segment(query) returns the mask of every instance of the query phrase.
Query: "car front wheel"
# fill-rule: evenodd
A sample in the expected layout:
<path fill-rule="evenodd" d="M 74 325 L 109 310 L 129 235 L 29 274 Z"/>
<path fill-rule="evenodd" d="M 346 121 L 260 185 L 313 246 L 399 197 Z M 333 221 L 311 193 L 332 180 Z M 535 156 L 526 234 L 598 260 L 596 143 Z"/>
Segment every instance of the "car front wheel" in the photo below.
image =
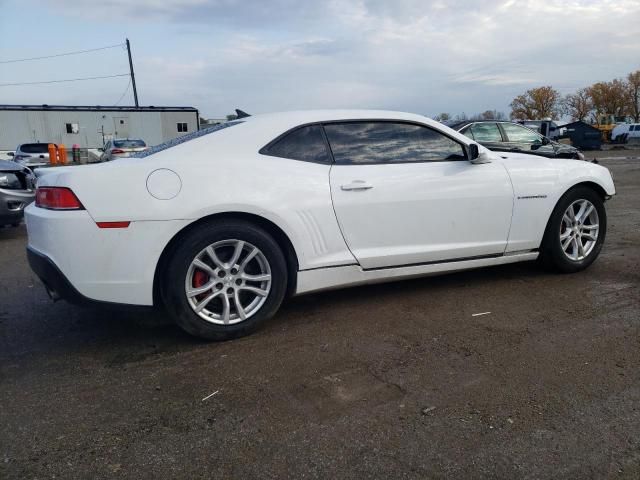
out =
<path fill-rule="evenodd" d="M 172 256 L 165 271 L 162 294 L 165 307 L 179 325 L 192 335 L 211 340 L 225 340 L 249 334 L 277 311 L 285 295 L 287 283 L 287 271 L 285 258 L 278 245 L 266 231 L 252 224 L 241 221 L 224 220 L 219 222 L 203 224 L 188 233 Z"/>
<path fill-rule="evenodd" d="M 559 201 L 551 215 L 544 237 L 541 250 L 541 261 L 547 266 L 565 273 L 573 273 L 584 269 L 593 263 L 600 253 L 606 234 L 607 220 L 603 197 L 589 187 L 576 187 L 565 194 Z"/>

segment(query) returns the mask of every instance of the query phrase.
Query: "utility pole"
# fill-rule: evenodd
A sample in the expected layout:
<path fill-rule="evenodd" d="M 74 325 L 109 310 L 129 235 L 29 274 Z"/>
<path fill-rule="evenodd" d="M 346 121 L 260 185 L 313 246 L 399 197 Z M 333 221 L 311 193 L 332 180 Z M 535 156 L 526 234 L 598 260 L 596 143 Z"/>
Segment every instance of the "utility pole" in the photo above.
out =
<path fill-rule="evenodd" d="M 139 107 L 138 98 L 135 79 L 134 71 L 131 52 L 130 42 L 128 38 L 126 40 L 126 44 L 128 55 L 130 69 L 130 73 L 133 91 L 134 96 L 135 106 L 137 108 Z"/>

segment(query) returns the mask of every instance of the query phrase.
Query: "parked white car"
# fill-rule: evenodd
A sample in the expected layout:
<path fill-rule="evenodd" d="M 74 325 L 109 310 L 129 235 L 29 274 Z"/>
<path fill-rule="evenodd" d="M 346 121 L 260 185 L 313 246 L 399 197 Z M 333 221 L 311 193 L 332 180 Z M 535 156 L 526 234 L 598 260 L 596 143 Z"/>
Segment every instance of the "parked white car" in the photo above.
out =
<path fill-rule="evenodd" d="M 132 139 L 127 138 L 123 139 L 114 139 L 107 141 L 107 142 L 102 150 L 102 154 L 100 157 L 100 161 L 111 161 L 120 158 L 129 157 L 145 150 L 148 148 L 145 142 L 140 139 Z"/>
<path fill-rule="evenodd" d="M 18 146 L 14 152 L 9 152 L 9 156 L 12 157 L 12 160 L 24 167 L 32 169 L 50 165 L 50 159 L 48 147 L 49 143 L 25 143 Z"/>
<path fill-rule="evenodd" d="M 278 113 L 245 118 L 176 139 L 129 159 L 87 166 L 54 168 L 39 179 L 36 202 L 26 209 L 29 262 L 54 298 L 63 297 L 76 302 L 92 301 L 164 307 L 184 330 L 207 339 L 227 339 L 247 334 L 276 312 L 286 295 L 538 259 L 562 272 L 576 272 L 589 266 L 600 253 L 606 233 L 605 200 L 616 193 L 607 168 L 578 160 L 546 158 L 514 153 L 493 153 L 461 134 L 423 116 L 395 112 L 346 110 Z"/>

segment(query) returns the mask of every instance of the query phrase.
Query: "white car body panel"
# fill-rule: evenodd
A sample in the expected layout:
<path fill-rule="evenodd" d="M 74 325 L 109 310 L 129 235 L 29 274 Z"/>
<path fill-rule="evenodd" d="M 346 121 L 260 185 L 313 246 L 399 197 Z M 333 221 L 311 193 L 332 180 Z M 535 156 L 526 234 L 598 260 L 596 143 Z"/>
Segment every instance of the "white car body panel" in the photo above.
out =
<path fill-rule="evenodd" d="M 319 269 L 300 272 L 298 278 L 297 294 L 301 294 L 315 291 L 335 289 L 343 287 L 394 281 L 484 267 L 534 260 L 538 257 L 539 252 L 528 252 L 526 253 L 512 254 L 495 257 L 428 264 L 402 267 L 371 270 L 365 270 L 359 266 L 346 266 L 333 268 Z"/>
<path fill-rule="evenodd" d="M 127 229 L 99 229 L 87 211 L 54 211 L 37 208 L 33 202 L 25 211 L 25 218 L 29 235 L 29 246 L 38 252 L 47 255 L 58 267 L 81 294 L 92 300 L 135 305 L 153 305 L 153 283 L 156 265 L 162 251 L 171 238 L 190 222 L 177 220 L 161 222 L 135 221 Z"/>
<path fill-rule="evenodd" d="M 366 269 L 415 264 L 503 253 L 507 244 L 513 203 L 513 191 L 507 170 L 499 163 L 473 164 L 466 161 L 427 162 L 369 165 L 333 165 L 331 173 L 331 184 L 335 211 L 348 245 L 361 266 Z M 345 190 L 341 188 L 359 182 L 367 182 L 370 190 Z"/>
<path fill-rule="evenodd" d="M 209 215 L 237 212 L 262 217 L 277 226 L 290 240 L 298 260 L 297 294 L 336 286 L 381 281 L 536 258 L 536 251 L 504 256 L 505 252 L 522 252 L 539 248 L 549 214 L 562 194 L 579 182 L 593 182 L 610 195 L 616 193 L 608 169 L 582 161 L 544 158 L 520 154 L 496 154 L 478 146 L 491 163 L 450 162 L 357 166 L 318 164 L 258 154 L 261 148 L 290 129 L 303 124 L 332 120 L 379 119 L 418 122 L 442 131 L 468 146 L 474 141 L 423 116 L 395 112 L 346 110 L 334 111 L 293 112 L 249 117 L 242 123 L 194 139 L 143 158 L 125 158 L 102 164 L 52 168 L 38 178 L 38 186 L 68 186 L 80 200 L 87 211 L 56 211 L 41 209 L 32 204 L 25 211 L 30 248 L 52 259 L 77 290 L 90 299 L 138 305 L 152 305 L 154 272 L 164 248 L 183 228 Z M 153 197 L 147 187 L 149 175 L 162 168 L 176 173 L 181 184 L 177 194 L 167 201 Z M 373 190 L 342 192 L 340 184 L 360 179 L 374 184 Z M 100 229 L 95 222 L 131 221 L 127 229 Z M 492 258 L 468 259 L 484 255 Z"/>

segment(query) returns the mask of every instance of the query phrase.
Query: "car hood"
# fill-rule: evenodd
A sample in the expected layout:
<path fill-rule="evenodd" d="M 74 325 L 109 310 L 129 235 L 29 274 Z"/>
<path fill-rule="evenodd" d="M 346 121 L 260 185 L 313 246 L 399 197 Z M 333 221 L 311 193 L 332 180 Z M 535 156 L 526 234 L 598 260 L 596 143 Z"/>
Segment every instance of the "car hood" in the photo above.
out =
<path fill-rule="evenodd" d="M 12 161 L 0 160 L 0 171 L 9 172 L 16 171 L 20 171 L 24 170 L 24 166 Z"/>
<path fill-rule="evenodd" d="M 551 140 L 551 144 L 553 147 L 557 152 L 561 152 L 574 153 L 578 151 L 578 149 L 577 148 L 570 145 L 565 144 L 556 142 Z"/>

